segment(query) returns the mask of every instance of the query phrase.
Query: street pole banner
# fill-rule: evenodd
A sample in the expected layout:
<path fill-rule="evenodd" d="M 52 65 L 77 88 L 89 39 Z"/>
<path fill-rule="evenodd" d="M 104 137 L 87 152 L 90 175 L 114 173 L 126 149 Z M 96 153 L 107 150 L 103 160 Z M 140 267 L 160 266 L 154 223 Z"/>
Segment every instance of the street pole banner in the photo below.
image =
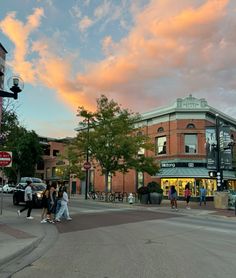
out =
<path fill-rule="evenodd" d="M 221 126 L 220 129 L 220 136 L 219 134 L 220 140 L 220 150 L 221 164 L 221 168 L 224 169 L 232 169 L 232 149 L 230 143 L 231 143 L 230 128 L 229 126 Z"/>
<path fill-rule="evenodd" d="M 0 151 L 0 167 L 11 167 L 12 165 L 12 152 L 4 151 Z"/>
<path fill-rule="evenodd" d="M 216 137 L 216 131 L 215 127 L 210 127 L 206 128 L 206 141 L 205 145 L 207 160 L 207 168 L 210 169 L 216 169 L 216 158 L 217 160 L 216 153 L 216 148 L 217 144 Z"/>

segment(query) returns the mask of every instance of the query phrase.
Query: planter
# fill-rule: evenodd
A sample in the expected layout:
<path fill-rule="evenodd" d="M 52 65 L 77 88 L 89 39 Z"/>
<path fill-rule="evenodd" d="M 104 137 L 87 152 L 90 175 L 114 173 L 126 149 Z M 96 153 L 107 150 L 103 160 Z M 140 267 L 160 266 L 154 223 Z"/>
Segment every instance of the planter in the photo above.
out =
<path fill-rule="evenodd" d="M 149 194 L 141 194 L 140 197 L 140 203 L 143 204 L 148 204 L 149 200 Z"/>
<path fill-rule="evenodd" d="M 150 193 L 150 203 L 153 204 L 161 204 L 162 199 L 163 195 L 161 193 L 153 192 L 154 193 Z"/>

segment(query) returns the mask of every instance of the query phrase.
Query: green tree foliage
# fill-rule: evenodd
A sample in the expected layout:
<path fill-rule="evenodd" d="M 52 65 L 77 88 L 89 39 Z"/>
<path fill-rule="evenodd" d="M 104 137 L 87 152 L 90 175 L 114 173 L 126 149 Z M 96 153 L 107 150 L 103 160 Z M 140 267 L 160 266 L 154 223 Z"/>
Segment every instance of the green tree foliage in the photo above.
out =
<path fill-rule="evenodd" d="M 122 109 L 114 100 L 109 101 L 106 96 L 102 95 L 97 101 L 97 110 L 93 113 L 89 112 L 83 107 L 79 107 L 78 112 L 78 116 L 82 119 L 80 123 L 81 129 L 78 134 L 75 142 L 78 150 L 81 150 L 80 154 L 85 157 L 88 152 L 91 161 L 96 160 L 101 168 L 102 175 L 105 175 L 105 190 L 107 191 L 109 173 L 110 174 L 114 175 L 116 171 L 122 172 L 124 173 L 129 171 L 129 169 L 134 169 L 152 174 L 158 172 L 158 167 L 153 157 L 147 157 L 143 155 L 138 155 L 140 149 L 150 150 L 154 147 L 149 138 L 141 133 L 136 125 L 140 117 L 139 115 L 131 112 L 126 109 Z"/>
<path fill-rule="evenodd" d="M 12 110 L 9 111 L 4 108 L 2 114 L 1 137 L 1 142 L 0 146 L 1 150 L 12 151 L 13 160 L 12 167 L 4 168 L 4 171 L 8 178 L 13 181 L 18 182 L 21 176 L 34 176 L 37 162 L 41 160 L 42 150 L 39 140 L 39 138 L 35 132 L 26 130 L 24 127 L 20 126 L 16 113 Z"/>

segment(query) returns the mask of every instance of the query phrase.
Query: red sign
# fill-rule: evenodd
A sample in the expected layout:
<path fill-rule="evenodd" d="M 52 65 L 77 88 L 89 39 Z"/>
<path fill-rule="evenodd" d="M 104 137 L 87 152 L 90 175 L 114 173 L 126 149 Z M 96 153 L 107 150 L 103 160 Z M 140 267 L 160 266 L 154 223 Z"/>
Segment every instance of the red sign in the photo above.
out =
<path fill-rule="evenodd" d="M 2 151 L 0 151 L 0 167 L 11 167 L 12 161 L 12 152 Z"/>
<path fill-rule="evenodd" d="M 89 162 L 84 162 L 83 167 L 85 170 L 89 170 L 91 167 L 91 163 Z"/>

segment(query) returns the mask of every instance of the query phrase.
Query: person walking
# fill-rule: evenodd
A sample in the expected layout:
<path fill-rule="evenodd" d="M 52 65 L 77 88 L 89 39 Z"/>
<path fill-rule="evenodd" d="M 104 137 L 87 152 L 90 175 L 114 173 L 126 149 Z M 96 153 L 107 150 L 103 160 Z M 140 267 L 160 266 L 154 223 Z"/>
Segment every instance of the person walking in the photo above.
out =
<path fill-rule="evenodd" d="M 33 205 L 32 189 L 32 185 L 33 186 L 31 181 L 26 181 L 27 185 L 25 189 L 24 195 L 24 199 L 26 203 L 25 207 L 20 210 L 17 210 L 17 213 L 19 217 L 23 211 L 28 210 L 27 213 L 27 217 L 25 218 L 29 219 L 33 219 L 35 218 L 31 216 L 31 213 Z"/>
<path fill-rule="evenodd" d="M 185 192 L 184 192 L 186 203 L 186 209 L 190 209 L 190 208 L 189 204 L 191 195 L 190 185 L 188 182 L 185 187 Z"/>
<path fill-rule="evenodd" d="M 49 196 L 48 204 L 49 202 L 48 217 L 47 221 L 50 223 L 54 223 L 54 218 L 56 207 L 56 199 L 57 191 L 56 193 L 57 185 L 54 181 L 50 187 Z"/>
<path fill-rule="evenodd" d="M 62 195 L 61 202 L 61 206 L 57 214 L 56 215 L 55 221 L 58 222 L 62 221 L 59 219 L 61 218 L 63 214 L 65 214 L 66 220 L 71 221 L 69 220 L 73 220 L 72 219 L 69 214 L 68 206 L 69 198 L 68 200 L 68 195 L 66 191 L 66 187 L 64 186 L 62 189 L 63 194 Z"/>
<path fill-rule="evenodd" d="M 42 208 L 41 219 L 41 223 L 47 223 L 48 216 L 48 212 L 50 208 L 49 206 L 50 202 L 49 200 L 50 190 L 50 185 L 51 184 L 47 183 L 47 187 L 46 188 L 43 192 L 42 201 Z"/>
<path fill-rule="evenodd" d="M 200 189 L 200 201 L 199 205 L 201 206 L 201 205 L 203 201 L 205 206 L 206 204 L 206 190 L 203 185 Z"/>
<path fill-rule="evenodd" d="M 171 207 L 171 209 L 176 209 L 174 210 L 178 211 L 177 204 L 177 192 L 174 185 L 173 184 L 170 188 L 168 195 L 170 201 Z"/>

